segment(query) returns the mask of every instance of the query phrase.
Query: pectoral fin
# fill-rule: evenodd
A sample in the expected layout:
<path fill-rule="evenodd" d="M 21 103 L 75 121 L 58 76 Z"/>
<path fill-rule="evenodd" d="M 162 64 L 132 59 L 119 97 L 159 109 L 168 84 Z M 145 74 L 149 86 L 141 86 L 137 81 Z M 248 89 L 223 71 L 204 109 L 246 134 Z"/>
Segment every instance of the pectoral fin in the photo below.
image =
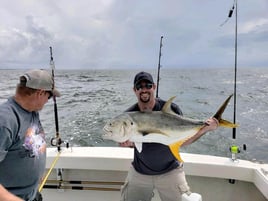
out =
<path fill-rule="evenodd" d="M 141 153 L 142 149 L 142 142 L 135 142 L 135 144 L 134 142 L 135 146 L 139 153 Z"/>
<path fill-rule="evenodd" d="M 174 156 L 178 161 L 183 162 L 183 161 L 180 156 L 179 150 L 181 146 L 184 142 L 185 141 L 179 141 L 175 143 L 169 145 L 169 147 L 171 151 Z"/>

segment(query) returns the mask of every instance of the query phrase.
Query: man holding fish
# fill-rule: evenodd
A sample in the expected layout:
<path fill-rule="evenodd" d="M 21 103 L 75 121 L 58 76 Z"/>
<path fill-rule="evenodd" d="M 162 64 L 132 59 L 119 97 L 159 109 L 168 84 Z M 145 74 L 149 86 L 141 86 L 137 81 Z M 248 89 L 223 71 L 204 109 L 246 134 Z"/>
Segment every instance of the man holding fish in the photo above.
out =
<path fill-rule="evenodd" d="M 179 148 L 192 143 L 209 131 L 215 130 L 219 126 L 232 127 L 236 127 L 236 125 L 220 118 L 231 97 L 228 97 L 215 115 L 205 121 L 200 121 L 184 118 L 180 109 L 176 104 L 172 103 L 174 97 L 167 101 L 155 98 L 155 94 L 156 85 L 153 80 L 152 75 L 146 72 L 140 72 L 135 76 L 133 90 L 137 98 L 138 102 L 125 111 L 126 112 L 116 117 L 107 123 L 104 128 L 105 133 L 102 138 L 112 140 L 119 142 L 120 146 L 127 147 L 134 147 L 134 158 L 125 183 L 121 192 L 121 201 L 150 201 L 153 196 L 153 190 L 156 188 L 162 201 L 173 201 L 181 200 L 181 195 L 184 193 L 191 195 L 190 189 L 187 183 L 183 169 L 183 162 L 179 154 Z"/>

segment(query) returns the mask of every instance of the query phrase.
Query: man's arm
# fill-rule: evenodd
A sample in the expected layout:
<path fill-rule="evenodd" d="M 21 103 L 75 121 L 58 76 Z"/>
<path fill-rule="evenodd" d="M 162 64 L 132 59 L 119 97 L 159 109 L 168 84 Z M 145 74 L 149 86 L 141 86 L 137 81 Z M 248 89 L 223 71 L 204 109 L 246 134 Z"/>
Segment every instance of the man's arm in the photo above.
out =
<path fill-rule="evenodd" d="M 205 125 L 192 137 L 185 141 L 182 145 L 183 146 L 188 145 L 194 142 L 204 135 L 206 132 L 216 130 L 219 125 L 219 123 L 217 119 L 213 118 L 209 118 L 208 120 L 207 118 L 206 124 L 207 125 Z"/>
<path fill-rule="evenodd" d="M 3 201 L 23 201 L 22 199 L 14 195 L 8 191 L 0 184 L 0 200 Z"/>

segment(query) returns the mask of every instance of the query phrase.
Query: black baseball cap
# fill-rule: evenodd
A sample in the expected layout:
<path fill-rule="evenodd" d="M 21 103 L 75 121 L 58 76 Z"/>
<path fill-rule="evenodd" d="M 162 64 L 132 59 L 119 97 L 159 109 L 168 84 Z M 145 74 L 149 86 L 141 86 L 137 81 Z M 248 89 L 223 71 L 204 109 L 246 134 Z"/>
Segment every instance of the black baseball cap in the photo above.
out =
<path fill-rule="evenodd" d="M 139 72 L 138 75 L 137 73 L 134 79 L 134 85 L 135 85 L 141 81 L 141 80 L 145 80 L 153 84 L 154 83 L 152 75 L 149 73 L 145 72 L 141 71 L 143 72 Z"/>

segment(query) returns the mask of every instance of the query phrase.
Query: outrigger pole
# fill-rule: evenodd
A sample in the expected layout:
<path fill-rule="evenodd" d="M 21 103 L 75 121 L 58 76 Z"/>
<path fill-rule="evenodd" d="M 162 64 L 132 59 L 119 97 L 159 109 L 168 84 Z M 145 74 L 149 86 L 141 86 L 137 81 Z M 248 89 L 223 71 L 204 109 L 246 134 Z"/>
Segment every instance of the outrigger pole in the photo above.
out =
<path fill-rule="evenodd" d="M 161 36 L 160 40 L 160 44 L 159 57 L 158 66 L 157 81 L 156 97 L 157 99 L 158 97 L 158 93 L 159 85 L 160 75 L 161 61 L 161 55 L 162 57 L 161 51 L 163 44 L 162 46 L 162 42 L 163 36 Z"/>

